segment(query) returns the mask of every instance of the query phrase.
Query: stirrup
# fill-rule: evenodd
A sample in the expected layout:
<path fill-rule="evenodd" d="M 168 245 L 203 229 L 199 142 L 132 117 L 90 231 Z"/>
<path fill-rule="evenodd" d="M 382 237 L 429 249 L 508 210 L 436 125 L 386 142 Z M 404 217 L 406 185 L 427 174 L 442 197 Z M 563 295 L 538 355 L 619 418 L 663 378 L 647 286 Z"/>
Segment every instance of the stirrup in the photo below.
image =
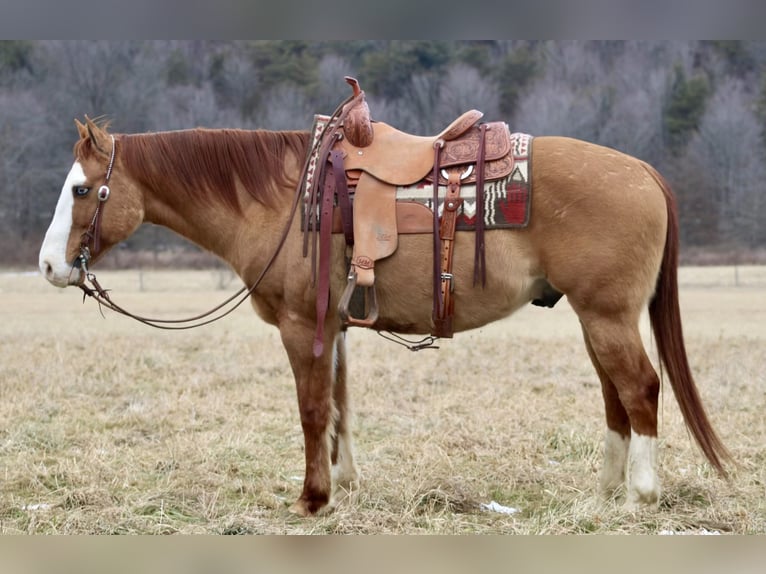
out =
<path fill-rule="evenodd" d="M 375 286 L 363 286 L 364 301 L 366 304 L 369 299 L 369 306 L 366 317 L 358 318 L 352 316 L 349 310 L 349 305 L 357 286 L 357 275 L 355 271 L 351 271 L 348 276 L 348 282 L 338 305 L 338 311 L 343 324 L 371 328 L 377 320 L 379 312 Z"/>

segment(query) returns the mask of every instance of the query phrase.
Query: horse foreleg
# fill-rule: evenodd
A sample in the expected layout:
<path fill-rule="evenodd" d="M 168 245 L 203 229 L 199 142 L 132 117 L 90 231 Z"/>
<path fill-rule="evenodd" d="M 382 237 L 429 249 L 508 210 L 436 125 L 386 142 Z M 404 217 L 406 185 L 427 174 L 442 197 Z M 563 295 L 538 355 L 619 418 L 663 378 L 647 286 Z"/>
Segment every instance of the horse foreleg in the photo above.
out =
<path fill-rule="evenodd" d="M 314 325 L 310 322 L 295 318 L 291 318 L 280 325 L 281 338 L 288 355 L 295 378 L 298 402 L 305 447 L 305 474 L 302 494 L 289 510 L 304 517 L 332 508 L 331 445 L 336 414 L 333 403 L 333 334 L 325 333 L 325 352 L 317 359 L 313 354 Z"/>
<path fill-rule="evenodd" d="M 359 472 L 354 461 L 353 444 L 350 428 L 350 409 L 348 404 L 347 385 L 346 346 L 345 331 L 337 335 L 335 341 L 335 363 L 333 393 L 334 402 L 337 412 L 331 459 L 332 465 L 332 475 L 335 485 L 334 496 L 344 495 L 356 486 L 359 476 Z"/>
<path fill-rule="evenodd" d="M 620 400 L 615 386 L 601 365 L 594 351 L 587 332 L 583 326 L 583 335 L 588 354 L 600 380 L 605 407 L 606 429 L 604 440 L 604 460 L 599 485 L 601 493 L 608 498 L 624 483 L 630 440 L 630 423 L 628 415 Z"/>
<path fill-rule="evenodd" d="M 659 500 L 660 488 L 657 472 L 657 414 L 659 387 L 659 380 L 645 352 L 638 328 L 638 314 L 626 314 L 622 316 L 617 315 L 592 317 L 582 320 L 594 354 L 601 368 L 612 384 L 619 400 L 628 416 L 631 428 L 626 469 L 626 507 L 633 508 L 643 505 L 656 506 Z M 614 405 L 614 397 L 611 390 L 606 390 L 605 397 Z M 616 446 L 611 447 L 615 451 L 621 447 Z M 612 437 L 612 442 L 617 443 L 616 437 Z"/>

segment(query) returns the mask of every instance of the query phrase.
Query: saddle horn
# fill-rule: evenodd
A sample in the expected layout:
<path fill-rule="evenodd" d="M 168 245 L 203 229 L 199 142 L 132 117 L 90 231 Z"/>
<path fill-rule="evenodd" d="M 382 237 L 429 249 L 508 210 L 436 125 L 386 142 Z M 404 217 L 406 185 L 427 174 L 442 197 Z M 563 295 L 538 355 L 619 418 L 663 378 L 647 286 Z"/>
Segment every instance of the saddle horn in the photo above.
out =
<path fill-rule="evenodd" d="M 362 148 L 369 146 L 372 142 L 374 135 L 373 129 L 371 124 L 370 111 L 365 98 L 365 92 L 361 89 L 357 80 L 347 75 L 344 80 L 353 88 L 353 99 L 344 106 L 342 111 L 344 136 L 353 146 Z"/>

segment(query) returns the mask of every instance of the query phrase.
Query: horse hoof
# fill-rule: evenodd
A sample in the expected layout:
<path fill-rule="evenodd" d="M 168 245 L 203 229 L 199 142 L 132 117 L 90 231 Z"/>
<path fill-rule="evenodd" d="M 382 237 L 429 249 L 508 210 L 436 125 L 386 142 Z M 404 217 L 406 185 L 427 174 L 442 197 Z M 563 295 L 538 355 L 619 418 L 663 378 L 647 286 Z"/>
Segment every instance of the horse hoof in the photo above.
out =
<path fill-rule="evenodd" d="M 315 516 L 320 516 L 328 514 L 333 511 L 335 506 L 333 501 L 320 505 L 316 503 L 312 503 L 301 498 L 291 505 L 288 510 L 292 514 L 305 518 Z"/>
<path fill-rule="evenodd" d="M 310 517 L 312 514 L 308 507 L 308 504 L 304 500 L 300 499 L 289 507 L 288 511 L 291 513 L 301 517 Z"/>
<path fill-rule="evenodd" d="M 635 491 L 629 492 L 624 503 L 624 509 L 631 512 L 637 512 L 642 510 L 655 511 L 659 508 L 659 490 L 657 489 L 650 492 L 639 493 Z"/>

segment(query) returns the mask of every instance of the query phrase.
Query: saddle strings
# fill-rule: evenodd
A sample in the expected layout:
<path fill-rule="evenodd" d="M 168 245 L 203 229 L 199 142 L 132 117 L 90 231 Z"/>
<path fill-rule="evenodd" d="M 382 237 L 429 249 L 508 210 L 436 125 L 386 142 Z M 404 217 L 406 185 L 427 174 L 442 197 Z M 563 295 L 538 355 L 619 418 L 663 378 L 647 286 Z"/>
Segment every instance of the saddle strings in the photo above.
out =
<path fill-rule="evenodd" d="M 309 149 L 302 169 L 297 192 L 299 196 L 307 195 L 307 203 L 304 215 L 303 257 L 308 257 L 309 236 L 317 229 L 316 214 L 319 197 L 318 189 L 322 182 L 325 171 L 327 158 L 333 145 L 337 140 L 338 133 L 344 118 L 344 107 L 354 100 L 363 97 L 351 95 L 339 104 L 327 120 L 321 131 Z M 314 156 L 316 156 L 317 173 L 308 187 L 306 179 L 311 161 Z M 312 251 L 312 286 L 316 281 L 316 264 L 316 241 L 314 236 L 311 247 Z"/>

